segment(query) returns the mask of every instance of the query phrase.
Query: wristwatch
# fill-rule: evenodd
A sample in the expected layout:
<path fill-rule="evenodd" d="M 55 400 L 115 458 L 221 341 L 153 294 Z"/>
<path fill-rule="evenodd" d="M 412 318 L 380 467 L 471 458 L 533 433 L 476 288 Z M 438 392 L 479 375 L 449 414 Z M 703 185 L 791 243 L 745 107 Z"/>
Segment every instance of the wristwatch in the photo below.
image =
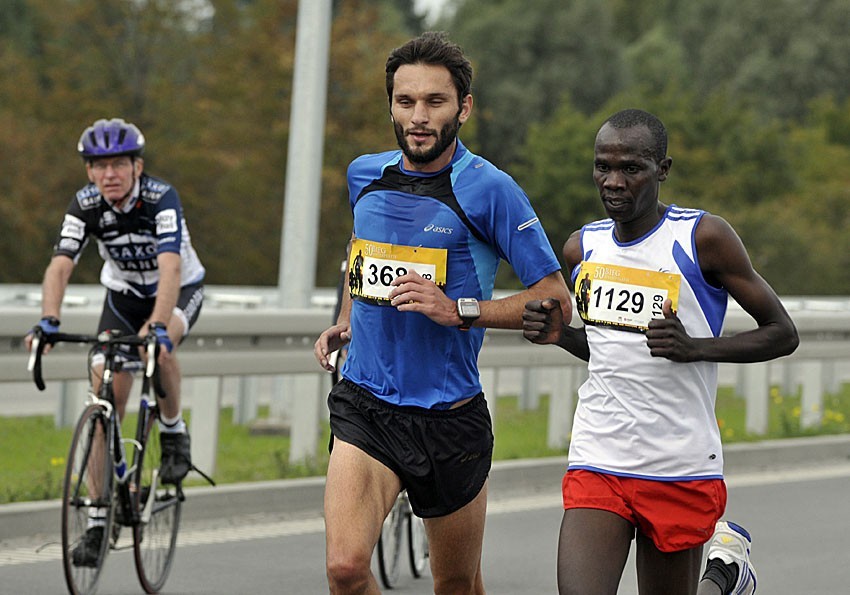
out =
<path fill-rule="evenodd" d="M 471 327 L 474 321 L 480 317 L 480 308 L 477 299 L 473 298 L 459 298 L 457 301 L 457 305 L 458 313 L 462 321 L 458 328 L 465 331 Z"/>

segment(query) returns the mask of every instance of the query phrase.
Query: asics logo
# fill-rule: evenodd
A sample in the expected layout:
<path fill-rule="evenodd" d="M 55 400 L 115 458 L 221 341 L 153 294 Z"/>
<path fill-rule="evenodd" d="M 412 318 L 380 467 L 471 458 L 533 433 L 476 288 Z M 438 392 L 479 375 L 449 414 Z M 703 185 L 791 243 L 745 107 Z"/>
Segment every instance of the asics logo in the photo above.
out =
<path fill-rule="evenodd" d="M 453 228 L 438 226 L 433 224 L 428 224 L 422 231 L 429 232 L 439 233 L 443 234 L 450 235 L 453 233 Z"/>

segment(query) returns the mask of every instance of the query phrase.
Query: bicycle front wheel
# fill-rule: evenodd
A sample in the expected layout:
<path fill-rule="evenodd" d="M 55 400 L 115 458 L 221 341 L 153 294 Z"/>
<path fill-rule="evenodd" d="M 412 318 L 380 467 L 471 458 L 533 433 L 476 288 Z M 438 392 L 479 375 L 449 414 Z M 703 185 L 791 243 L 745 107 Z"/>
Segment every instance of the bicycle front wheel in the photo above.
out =
<path fill-rule="evenodd" d="M 149 414 L 142 432 L 141 452 L 136 454 L 136 467 L 131 488 L 138 517 L 138 522 L 133 528 L 135 565 L 140 583 L 146 593 L 157 593 L 164 585 L 172 565 L 176 549 L 182 503 L 173 486 L 163 486 L 158 481 L 161 453 L 159 435 L 155 415 Z"/>
<path fill-rule="evenodd" d="M 423 519 L 419 518 L 411 512 L 408 517 L 407 531 L 408 541 L 408 550 L 411 572 L 415 578 L 420 578 L 423 574 L 428 562 L 429 552 L 427 536 Z"/>
<path fill-rule="evenodd" d="M 108 447 L 109 429 L 109 420 L 100 406 L 90 404 L 84 409 L 75 429 L 67 460 L 63 488 L 61 531 L 64 575 L 69 592 L 73 595 L 86 595 L 94 593 L 108 550 L 113 512 L 113 476 L 111 451 Z"/>
<path fill-rule="evenodd" d="M 404 515 L 401 499 L 397 499 L 390 512 L 383 524 L 381 535 L 378 542 L 378 564 L 380 577 L 385 588 L 392 589 L 397 583 L 399 578 L 401 545 L 403 533 Z"/>

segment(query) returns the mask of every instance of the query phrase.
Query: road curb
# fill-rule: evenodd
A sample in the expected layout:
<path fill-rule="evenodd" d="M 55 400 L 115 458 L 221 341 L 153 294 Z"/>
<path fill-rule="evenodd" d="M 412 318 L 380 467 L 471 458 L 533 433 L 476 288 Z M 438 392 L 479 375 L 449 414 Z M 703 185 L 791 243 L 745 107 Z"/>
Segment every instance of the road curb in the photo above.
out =
<path fill-rule="evenodd" d="M 187 504 L 184 508 L 184 522 L 220 519 L 250 515 L 283 515 L 294 518 L 314 517 L 321 514 L 324 489 L 324 477 L 220 485 L 216 487 L 186 488 Z M 731 475 L 755 471 L 850 461 L 850 435 L 837 435 L 730 444 L 724 447 L 725 473 Z M 489 498 L 498 499 L 558 490 L 566 462 L 565 456 L 495 462 L 490 472 Z M 55 536 L 58 532 L 60 517 L 60 500 L 0 505 L 0 541 L 43 535 Z"/>

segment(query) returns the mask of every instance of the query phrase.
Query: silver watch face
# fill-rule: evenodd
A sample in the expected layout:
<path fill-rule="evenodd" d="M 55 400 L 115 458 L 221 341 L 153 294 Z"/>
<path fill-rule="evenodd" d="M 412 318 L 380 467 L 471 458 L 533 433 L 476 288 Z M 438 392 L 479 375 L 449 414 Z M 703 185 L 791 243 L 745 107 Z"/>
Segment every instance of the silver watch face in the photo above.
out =
<path fill-rule="evenodd" d="M 480 309 L 477 300 L 473 299 L 460 299 L 458 302 L 458 307 L 460 318 L 472 318 L 480 316 Z"/>

